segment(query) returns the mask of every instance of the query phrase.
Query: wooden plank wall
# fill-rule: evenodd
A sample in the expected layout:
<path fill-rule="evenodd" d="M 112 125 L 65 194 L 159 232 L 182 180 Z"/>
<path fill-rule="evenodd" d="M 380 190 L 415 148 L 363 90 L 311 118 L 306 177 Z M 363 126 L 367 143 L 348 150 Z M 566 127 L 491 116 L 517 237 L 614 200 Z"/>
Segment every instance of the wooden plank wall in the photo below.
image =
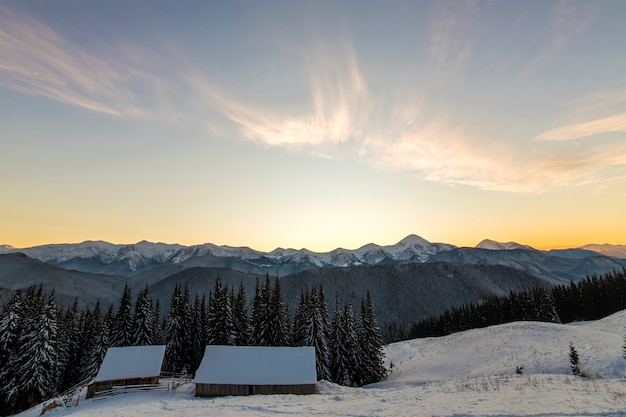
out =
<path fill-rule="evenodd" d="M 196 396 L 203 397 L 228 396 L 240 396 L 262 394 L 298 394 L 300 395 L 315 394 L 316 384 L 284 385 L 247 385 L 225 384 L 202 384 L 198 383 L 196 386 Z"/>

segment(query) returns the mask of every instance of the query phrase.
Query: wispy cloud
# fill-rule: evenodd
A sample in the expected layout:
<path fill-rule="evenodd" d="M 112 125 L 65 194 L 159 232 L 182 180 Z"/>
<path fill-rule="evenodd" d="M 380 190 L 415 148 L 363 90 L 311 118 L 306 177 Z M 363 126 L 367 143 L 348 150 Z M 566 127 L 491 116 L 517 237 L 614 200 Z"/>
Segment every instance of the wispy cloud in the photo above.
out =
<path fill-rule="evenodd" d="M 596 7 L 593 1 L 587 0 L 559 0 L 555 4 L 549 24 L 549 29 L 550 37 L 546 40 L 541 39 L 542 45 L 539 54 L 524 67 L 521 72 L 521 77 L 524 78 L 529 76 L 550 60 L 559 49 L 585 32 L 593 20 L 594 14 Z"/>
<path fill-rule="evenodd" d="M 365 126 L 371 113 L 372 107 L 366 84 L 357 64 L 355 55 L 348 46 L 344 45 L 330 54 L 322 48 L 318 48 L 315 59 L 310 59 L 309 75 L 310 99 L 310 109 L 304 113 L 268 109 L 243 103 L 220 90 L 200 74 L 191 74 L 184 77 L 192 84 L 192 89 L 203 93 L 210 107 L 214 107 L 239 127 L 242 135 L 249 140 L 269 146 L 306 147 L 340 143 L 361 137 Z"/>
<path fill-rule="evenodd" d="M 608 117 L 594 120 L 582 123 L 572 124 L 549 130 L 538 135 L 536 139 L 541 140 L 562 141 L 587 137 L 603 133 L 620 132 L 626 132 L 626 112 Z"/>
<path fill-rule="evenodd" d="M 97 55 L 65 39 L 45 24 L 31 16 L 0 4 L 0 82 L 3 86 L 27 94 L 41 96 L 92 111 L 121 117 L 142 118 L 164 118 L 173 122 L 180 117 L 169 103 L 164 81 L 149 71 L 143 70 L 137 61 L 142 55 L 130 45 L 120 44 L 116 50 L 104 51 Z M 137 93 L 141 88 L 148 91 L 150 96 Z"/>
<path fill-rule="evenodd" d="M 626 132 L 626 88 L 610 91 L 597 91 L 576 99 L 566 102 L 563 107 L 570 122 L 562 126 L 543 132 L 536 136 L 537 140 L 556 141 L 562 141 L 583 138 L 605 133 Z"/>
<path fill-rule="evenodd" d="M 462 2 L 439 2 L 431 19 L 431 27 L 429 43 L 431 61 L 435 66 L 442 67 L 455 68 L 469 60 L 474 46 L 471 34 L 474 19 L 477 12 L 477 2 L 469 0 Z"/>
<path fill-rule="evenodd" d="M 431 104 L 431 97 L 409 89 L 394 95 L 385 94 L 371 89 L 351 47 L 345 42 L 340 46 L 328 44 L 315 48 L 316 56 L 310 60 L 308 81 L 310 89 L 308 110 L 298 112 L 246 103 L 215 87 L 200 74 L 187 77 L 193 85 L 191 89 L 203 94 L 205 106 L 223 115 L 239 132 L 244 138 L 259 144 L 306 152 L 319 158 L 351 157 L 381 170 L 406 172 L 429 181 L 465 185 L 491 191 L 520 192 L 536 193 L 560 187 L 581 185 L 600 180 L 600 174 L 606 166 L 625 163 L 616 147 L 588 149 L 570 146 L 560 147 L 548 142 L 530 141 L 520 145 L 503 138 L 491 138 L 465 128 L 461 119 Z"/>

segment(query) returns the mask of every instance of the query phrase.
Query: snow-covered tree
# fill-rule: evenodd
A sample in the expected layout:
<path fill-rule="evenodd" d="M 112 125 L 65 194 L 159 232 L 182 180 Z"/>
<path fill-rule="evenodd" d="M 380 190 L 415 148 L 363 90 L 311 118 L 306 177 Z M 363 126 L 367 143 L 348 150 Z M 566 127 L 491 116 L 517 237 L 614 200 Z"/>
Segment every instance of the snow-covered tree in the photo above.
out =
<path fill-rule="evenodd" d="M 15 402 L 15 393 L 11 393 L 15 388 L 17 367 L 15 362 L 19 340 L 24 324 L 24 305 L 22 297 L 22 292 L 18 291 L 14 296 L 6 307 L 0 321 L 0 382 L 0 409 L 4 410 L 11 411 Z"/>
<path fill-rule="evenodd" d="M 360 314 L 361 330 L 359 333 L 360 358 L 361 362 L 358 385 L 363 385 L 381 381 L 386 375 L 386 369 L 384 366 L 384 360 L 383 343 L 382 339 L 375 315 L 374 307 L 369 290 L 365 299 L 361 303 L 361 316 Z"/>
<path fill-rule="evenodd" d="M 270 282 L 269 275 L 266 275 L 265 285 L 260 286 L 258 278 L 256 283 L 252 306 L 251 327 L 251 331 L 250 344 L 258 346 L 267 346 L 269 342 L 268 341 L 269 311 L 269 306 L 271 297 Z"/>
<path fill-rule="evenodd" d="M 280 282 L 280 278 L 276 277 L 268 308 L 268 323 L 267 332 L 265 338 L 268 346 L 288 346 L 290 342 L 291 327 L 290 329 L 291 320 L 287 305 L 283 302 L 282 293 Z"/>
<path fill-rule="evenodd" d="M 314 287 L 309 294 L 302 293 L 299 306 L 294 317 L 293 334 L 293 342 L 295 346 L 314 346 L 316 351 L 316 364 L 317 378 L 320 379 L 330 380 L 330 373 L 329 369 L 330 359 L 330 353 L 328 340 L 329 336 L 328 314 L 323 291 L 320 287 L 319 295 Z"/>
<path fill-rule="evenodd" d="M 232 344 L 239 346 L 249 345 L 249 325 L 246 294 L 242 281 L 237 294 L 235 297 L 231 292 L 231 297 L 233 324 L 231 339 Z"/>
<path fill-rule="evenodd" d="M 83 351 L 81 367 L 81 376 L 80 380 L 95 377 L 98 371 L 108 347 L 108 336 L 109 331 L 106 324 L 103 320 L 99 302 L 97 302 L 93 310 L 86 312 L 83 328 L 82 343 L 82 347 Z"/>
<path fill-rule="evenodd" d="M 133 318 L 132 337 L 133 345 L 138 346 L 152 345 L 155 344 L 154 326 L 155 322 L 154 318 L 155 314 L 153 307 L 152 299 L 149 293 L 147 285 L 146 288 L 138 294 L 137 300 L 135 304 L 135 310 Z"/>
<path fill-rule="evenodd" d="M 29 314 L 19 340 L 19 350 L 15 383 L 17 404 L 18 408 L 26 408 L 37 404 L 56 392 L 58 385 L 58 355 L 57 334 L 58 330 L 57 313 L 57 308 L 54 301 L 54 294 L 50 295 L 47 300 L 43 297 L 40 289 L 28 308 Z"/>
<path fill-rule="evenodd" d="M 120 303 L 111 331 L 111 346 L 133 346 L 133 326 L 132 303 L 131 288 L 126 283 Z"/>
<path fill-rule="evenodd" d="M 214 290 L 210 293 L 209 298 L 207 312 L 207 319 L 205 332 L 207 344 L 218 345 L 222 345 L 235 344 L 231 339 L 233 328 L 233 315 L 231 301 L 227 286 L 223 286 L 219 275 L 215 282 Z"/>
<path fill-rule="evenodd" d="M 573 374 L 576 376 L 580 375 L 580 371 L 579 364 L 580 366 L 579 356 L 577 351 L 571 342 L 570 341 L 569 350 L 569 357 L 571 369 Z"/>
<path fill-rule="evenodd" d="M 204 296 L 201 301 L 197 294 L 194 301 L 192 316 L 193 314 L 192 331 L 192 341 L 193 351 L 191 369 L 195 370 L 199 365 L 203 357 L 206 344 L 204 329 L 205 302 Z"/>
<path fill-rule="evenodd" d="M 358 326 L 351 303 L 348 301 L 345 305 L 343 311 L 340 309 L 337 300 L 335 311 L 335 315 L 332 325 L 331 350 L 332 361 L 331 364 L 331 372 L 332 380 L 340 385 L 352 386 L 357 384 L 357 377 L 356 372 L 359 368 L 359 360 L 360 351 L 358 343 Z"/>
<path fill-rule="evenodd" d="M 75 365 L 80 363 L 81 353 L 81 315 L 78 309 L 78 298 L 75 298 L 72 308 L 68 309 L 60 320 L 61 323 L 59 335 L 59 363 L 61 368 L 61 384 L 63 388 L 71 387 L 80 381 L 80 368 Z"/>
<path fill-rule="evenodd" d="M 166 343 L 167 370 L 173 372 L 190 372 L 192 369 L 192 348 L 191 337 L 192 325 L 192 310 L 189 299 L 189 291 L 186 287 L 183 293 L 179 285 L 176 285 L 172 298 L 166 325 L 165 339 Z"/>

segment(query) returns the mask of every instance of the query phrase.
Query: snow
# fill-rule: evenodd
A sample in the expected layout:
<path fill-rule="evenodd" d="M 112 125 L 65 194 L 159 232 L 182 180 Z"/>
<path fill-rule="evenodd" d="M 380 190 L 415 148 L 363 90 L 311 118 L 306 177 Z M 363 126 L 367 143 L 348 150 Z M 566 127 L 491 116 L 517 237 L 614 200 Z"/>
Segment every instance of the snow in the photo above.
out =
<path fill-rule="evenodd" d="M 499 242 L 488 239 L 484 239 L 484 240 L 477 244 L 476 248 L 482 249 L 495 250 L 512 250 L 519 249 L 532 250 L 536 250 L 528 245 L 523 245 L 516 242 Z"/>
<path fill-rule="evenodd" d="M 599 253 L 603 255 L 626 259 L 626 245 L 597 244 L 589 244 L 580 248 L 583 249 L 588 250 Z"/>
<path fill-rule="evenodd" d="M 315 347 L 276 347 L 254 346 L 228 346 L 208 345 L 206 349 L 203 359 L 196 373 L 195 383 L 217 384 L 269 385 L 316 384 Z"/>
<path fill-rule="evenodd" d="M 146 346 L 112 347 L 107 350 L 99 371 L 93 382 L 149 377 L 160 375 L 164 357 L 166 346 L 161 345 Z"/>
<path fill-rule="evenodd" d="M 365 388 L 347 388 L 323 381 L 317 383 L 318 394 L 306 396 L 284 395 L 214 398 L 194 398 L 194 384 L 183 385 L 175 391 L 128 394 L 97 400 L 82 400 L 77 408 L 51 410 L 50 415 L 80 417 L 105 416 L 116 417 L 146 415 L 157 417 L 252 416 L 268 417 L 289 416 L 326 416 L 335 417 L 380 416 L 507 416 L 511 417 L 532 416 L 562 417 L 567 416 L 626 416 L 626 385 L 623 378 L 626 362 L 621 356 L 626 310 L 599 321 L 564 325 L 524 322 L 473 330 L 440 338 L 432 338 L 391 344 L 386 347 L 387 363 L 394 363 L 393 371 L 387 380 Z M 568 368 L 568 348 L 570 340 L 580 353 L 582 370 L 596 374 L 597 378 L 573 377 Z M 35 417 L 41 413 L 41 405 L 23 413 L 19 417 Z M 524 375 L 515 375 L 514 366 L 523 365 Z"/>

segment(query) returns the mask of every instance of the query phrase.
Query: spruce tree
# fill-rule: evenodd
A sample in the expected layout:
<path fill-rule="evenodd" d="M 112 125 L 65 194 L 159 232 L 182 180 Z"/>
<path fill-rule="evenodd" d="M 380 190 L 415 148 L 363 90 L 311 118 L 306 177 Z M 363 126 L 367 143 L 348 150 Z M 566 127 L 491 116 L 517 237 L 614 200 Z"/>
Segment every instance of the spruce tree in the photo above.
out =
<path fill-rule="evenodd" d="M 569 350 L 570 350 L 569 357 L 571 369 L 573 374 L 576 376 L 580 375 L 580 371 L 579 364 L 580 364 L 578 352 L 577 351 L 571 342 L 570 341 Z"/>
<path fill-rule="evenodd" d="M 167 370 L 173 372 L 190 372 L 192 367 L 193 345 L 192 347 L 191 336 L 192 326 L 191 307 L 189 299 L 189 291 L 187 287 L 182 291 L 179 284 L 177 284 L 174 291 L 166 324 L 165 338 L 167 342 L 166 347 L 166 355 L 168 359 Z"/>
<path fill-rule="evenodd" d="M 97 302 L 93 311 L 88 311 L 85 315 L 82 339 L 83 353 L 81 367 L 81 380 L 95 377 L 99 369 L 103 357 L 102 352 L 106 352 L 107 346 L 100 346 L 103 342 L 103 336 L 104 332 L 102 316 L 99 302 Z"/>
<path fill-rule="evenodd" d="M 268 311 L 268 324 L 267 331 L 265 338 L 268 346 L 289 346 L 291 330 L 290 328 L 291 320 L 287 305 L 283 302 L 282 293 L 279 277 L 276 277 L 274 287 L 271 296 Z"/>
<path fill-rule="evenodd" d="M 25 313 L 22 293 L 19 289 L 6 307 L 4 312 L 0 321 L 0 382 L 0 409 L 9 413 L 13 410 L 17 393 L 16 388 L 17 367 L 15 362 L 18 345 L 22 331 L 24 328 Z"/>
<path fill-rule="evenodd" d="M 111 331 L 111 346 L 119 347 L 120 346 L 130 346 L 134 345 L 133 334 L 132 296 L 130 287 L 126 283 L 120 303 Z"/>
<path fill-rule="evenodd" d="M 17 392 L 17 399 L 16 404 L 18 408 L 25 409 L 41 402 L 56 392 L 58 385 L 58 355 L 57 334 L 58 330 L 57 309 L 54 300 L 54 294 L 50 295 L 47 300 L 42 296 L 41 287 L 28 307 L 28 316 L 26 320 L 24 330 L 20 336 L 17 375 L 15 379 Z"/>
<path fill-rule="evenodd" d="M 361 330 L 359 340 L 359 345 L 361 349 L 360 357 L 362 365 L 360 374 L 360 385 L 370 384 L 382 380 L 386 375 L 386 369 L 384 365 L 383 341 L 376 320 L 373 303 L 368 290 L 366 299 L 361 301 Z"/>
<path fill-rule="evenodd" d="M 233 345 L 242 346 L 249 345 L 249 326 L 247 304 L 246 293 L 242 282 L 240 282 L 240 286 L 236 297 L 231 296 L 233 324 L 231 340 Z"/>
<path fill-rule="evenodd" d="M 138 294 L 137 300 L 135 304 L 135 310 L 133 318 L 132 337 L 133 345 L 138 346 L 152 345 L 155 344 L 154 326 L 155 322 L 152 298 L 150 297 L 147 285 L 146 288 Z"/>
<path fill-rule="evenodd" d="M 350 386 L 355 386 L 358 382 L 359 358 L 360 352 L 358 342 L 358 324 L 353 311 L 352 304 L 348 301 L 345 305 L 343 311 L 339 309 L 338 301 L 336 302 L 335 315 L 332 326 L 331 351 L 332 353 L 331 374 L 333 381 L 341 385 Z"/>
<path fill-rule="evenodd" d="M 230 302 L 230 298 L 227 285 L 223 287 L 219 275 L 215 282 L 214 290 L 210 293 L 209 297 L 207 319 L 205 332 L 207 340 L 207 344 L 216 345 L 226 345 L 231 344 L 231 337 L 233 324 L 232 307 Z"/>
<path fill-rule="evenodd" d="M 203 307 L 204 299 L 201 301 L 198 294 L 196 294 L 193 307 L 192 334 L 193 354 L 191 367 L 190 371 L 197 369 L 203 357 L 206 344 L 204 333 L 203 323 L 204 321 L 203 316 L 205 308 Z"/>

